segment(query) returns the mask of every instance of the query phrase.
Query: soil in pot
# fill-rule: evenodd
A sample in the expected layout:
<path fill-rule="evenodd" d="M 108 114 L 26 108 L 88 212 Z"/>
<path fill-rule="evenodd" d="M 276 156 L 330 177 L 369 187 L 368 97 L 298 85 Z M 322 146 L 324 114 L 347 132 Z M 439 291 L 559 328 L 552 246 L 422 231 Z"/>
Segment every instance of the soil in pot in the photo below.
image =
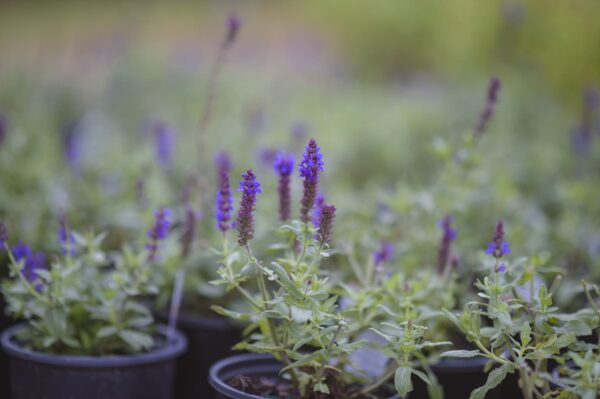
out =
<path fill-rule="evenodd" d="M 283 366 L 270 355 L 244 354 L 230 357 L 217 362 L 210 368 L 209 381 L 217 393 L 215 399 L 261 399 L 265 398 L 282 399 L 300 399 L 299 393 L 277 375 Z M 348 399 L 349 387 L 338 383 L 330 382 L 328 384 L 331 394 L 322 396 L 316 395 L 309 399 Z M 392 387 L 385 387 L 374 395 L 379 398 L 399 399 L 394 393 Z M 370 396 L 357 396 L 356 399 L 370 399 Z"/>
<path fill-rule="evenodd" d="M 215 362 L 233 354 L 231 348 L 241 340 L 241 330 L 232 324 L 227 319 L 217 316 L 205 316 L 188 313 L 181 313 L 178 319 L 178 329 L 186 335 L 188 342 L 188 351 L 177 360 L 177 370 L 175 384 L 175 398 L 180 399 L 190 399 L 211 398 L 214 392 L 208 381 L 208 373 L 210 368 Z M 166 321 L 166 314 L 157 314 L 157 319 Z"/>
<path fill-rule="evenodd" d="M 171 399 L 172 395 L 176 358 L 186 350 L 186 338 L 177 331 L 174 342 L 167 346 L 163 345 L 152 351 L 141 354 L 103 357 L 51 355 L 26 349 L 15 338 L 18 332 L 28 326 L 21 324 L 10 328 L 3 332 L 1 339 L 2 348 L 10 357 L 12 399 L 139 399 Z M 160 336 L 164 340 L 164 327 Z"/>

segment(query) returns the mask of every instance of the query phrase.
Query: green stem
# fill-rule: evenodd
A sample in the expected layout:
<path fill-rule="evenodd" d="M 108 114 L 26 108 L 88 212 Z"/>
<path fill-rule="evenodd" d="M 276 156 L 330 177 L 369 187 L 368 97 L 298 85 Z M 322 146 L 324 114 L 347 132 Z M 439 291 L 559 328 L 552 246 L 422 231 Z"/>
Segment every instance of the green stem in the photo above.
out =
<path fill-rule="evenodd" d="M 245 248 L 250 261 L 258 268 L 258 285 L 263 303 L 263 310 L 269 310 L 270 306 L 268 305 L 269 295 L 263 272 L 262 267 L 252 253 L 249 246 L 246 243 Z M 284 348 L 281 345 L 277 336 L 275 326 L 272 318 L 266 316 L 267 324 L 267 328 L 269 331 L 269 335 L 274 345 L 279 348 L 282 360 L 289 365 L 291 363 Z M 290 374 L 295 386 L 298 386 L 299 382 L 297 375 L 293 369 L 289 369 Z"/>
<path fill-rule="evenodd" d="M 383 384 L 393 376 L 396 370 L 397 366 L 396 364 L 393 364 L 384 374 L 368 386 L 357 392 L 350 397 L 356 397 L 361 395 L 365 395 L 381 386 Z"/>

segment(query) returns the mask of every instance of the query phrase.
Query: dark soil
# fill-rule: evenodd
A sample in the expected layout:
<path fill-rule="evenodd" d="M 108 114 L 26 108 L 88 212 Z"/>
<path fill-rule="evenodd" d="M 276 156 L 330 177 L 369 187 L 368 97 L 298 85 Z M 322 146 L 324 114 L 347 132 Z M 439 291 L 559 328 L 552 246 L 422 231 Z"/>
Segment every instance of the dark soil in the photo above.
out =
<path fill-rule="evenodd" d="M 262 377 L 241 375 L 228 380 L 227 384 L 240 391 L 250 394 L 272 399 L 347 399 L 351 397 L 354 399 L 368 399 L 389 398 L 395 394 L 389 387 L 384 387 L 370 395 L 351 396 L 357 392 L 357 386 L 350 386 L 336 379 L 328 378 L 327 384 L 331 394 L 325 394 L 314 392 L 307 396 L 301 397 L 299 392 L 287 382 L 273 377 Z"/>

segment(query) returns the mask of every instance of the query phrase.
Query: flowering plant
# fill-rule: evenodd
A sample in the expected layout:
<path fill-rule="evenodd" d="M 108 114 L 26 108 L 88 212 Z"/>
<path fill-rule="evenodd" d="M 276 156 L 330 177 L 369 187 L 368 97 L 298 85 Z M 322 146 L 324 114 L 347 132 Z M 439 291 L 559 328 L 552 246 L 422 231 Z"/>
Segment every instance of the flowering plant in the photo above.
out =
<path fill-rule="evenodd" d="M 543 269 L 544 260 L 539 258 L 521 258 L 511 262 L 504 258 L 511 252 L 508 243 L 505 239 L 504 227 L 501 220 L 497 225 L 494 237 L 486 251 L 493 261 L 485 263 L 492 272 L 476 283 L 481 301 L 472 301 L 466 304 L 462 313 L 457 315 L 446 311 L 447 316 L 465 335 L 468 341 L 476 346 L 475 350 L 461 350 L 445 352 L 442 356 L 453 357 L 467 357 L 482 356 L 488 358 L 497 365 L 489 374 L 486 384 L 472 392 L 471 399 L 484 398 L 486 393 L 500 384 L 508 374 L 518 373 L 519 385 L 524 397 L 528 399 L 545 397 L 551 390 L 548 363 L 551 359 L 560 359 L 561 353 L 568 349 L 574 349 L 580 344 L 577 337 L 592 334 L 592 328 L 598 327 L 598 320 L 595 314 L 589 309 L 580 310 L 572 314 L 559 313 L 557 307 L 553 306 L 552 297 L 558 288 L 560 276 L 556 277 L 552 285 L 549 289 L 539 276 Z"/>
<path fill-rule="evenodd" d="M 25 320 L 28 326 L 19 333 L 18 338 L 22 344 L 35 350 L 55 354 L 86 355 L 96 356 L 135 353 L 149 350 L 158 345 L 151 313 L 144 305 L 144 299 L 158 294 L 157 283 L 153 265 L 160 255 L 161 241 L 165 239 L 170 227 L 170 215 L 167 209 L 157 210 L 155 224 L 149 232 L 147 246 L 136 249 L 127 245 L 119 253 L 109 254 L 100 249 L 105 234 L 95 235 L 91 233 L 81 234 L 69 231 L 64 224 L 59 235 L 62 248 L 49 262 L 42 253 L 33 253 L 28 245 L 21 243 L 11 247 L 4 226 L 0 241 L 10 260 L 9 278 L 2 281 L 2 292 L 7 300 L 7 312 L 16 318 Z"/>

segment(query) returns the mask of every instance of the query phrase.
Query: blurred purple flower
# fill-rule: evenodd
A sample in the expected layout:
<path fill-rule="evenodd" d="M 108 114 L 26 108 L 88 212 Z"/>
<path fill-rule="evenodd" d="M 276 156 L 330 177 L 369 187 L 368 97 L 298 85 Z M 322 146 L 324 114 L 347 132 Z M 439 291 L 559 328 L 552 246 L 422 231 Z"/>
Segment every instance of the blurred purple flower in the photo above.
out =
<path fill-rule="evenodd" d="M 46 268 L 45 261 L 45 255 L 41 252 L 34 254 L 29 246 L 21 242 L 20 242 L 16 245 L 15 245 L 12 251 L 13 256 L 16 262 L 24 261 L 23 267 L 21 268 L 21 272 L 26 279 L 31 283 L 34 284 L 35 289 L 39 292 L 42 288 L 41 280 L 39 280 L 37 271 Z"/>
<path fill-rule="evenodd" d="M 280 221 L 284 221 L 289 220 L 291 213 L 291 188 L 290 190 L 291 177 L 294 167 L 294 158 L 293 154 L 289 154 L 279 153 L 274 162 L 274 168 L 279 177 L 278 189 L 279 199 L 279 213 Z"/>
<path fill-rule="evenodd" d="M 149 252 L 148 258 L 150 261 L 154 261 L 158 260 L 158 251 L 160 242 L 166 238 L 169 232 L 171 224 L 171 213 L 170 209 L 162 207 L 154 212 L 154 224 L 147 234 L 149 241 L 146 245 L 146 248 Z"/>
<path fill-rule="evenodd" d="M 243 246 L 246 246 L 248 242 L 254 237 L 254 217 L 253 213 L 256 205 L 256 198 L 257 194 L 262 192 L 260 186 L 260 185 L 251 169 L 246 171 L 248 172 L 242 174 L 243 179 L 240 183 L 239 191 L 242 191 L 242 196 L 236 222 L 236 226 L 238 231 L 238 243 Z"/>
<path fill-rule="evenodd" d="M 0 249 L 5 249 L 9 238 L 8 234 L 8 230 L 5 224 L 1 222 L 0 223 Z"/>
<path fill-rule="evenodd" d="M 319 227 L 321 211 L 322 208 L 325 203 L 325 197 L 322 193 L 318 193 L 315 200 L 315 204 L 312 213 L 311 217 L 313 225 L 317 228 Z"/>
<path fill-rule="evenodd" d="M 197 213 L 189 204 L 186 208 L 186 216 L 185 220 L 183 233 L 181 239 L 182 248 L 181 257 L 182 259 L 186 259 L 191 251 L 192 246 L 195 235 L 196 228 L 196 224 L 198 217 Z"/>
<path fill-rule="evenodd" d="M 231 165 L 230 157 L 225 152 L 221 152 L 215 160 L 218 172 L 218 185 L 217 194 L 215 202 L 215 215 L 218 229 L 223 233 L 224 233 L 231 227 L 230 222 L 233 209 L 233 198 L 230 186 L 230 180 L 229 176 Z"/>
<path fill-rule="evenodd" d="M 152 127 L 154 137 L 155 155 L 157 163 L 164 169 L 168 169 L 171 167 L 175 143 L 175 134 L 167 125 L 162 122 L 155 122 Z"/>
<path fill-rule="evenodd" d="M 225 39 L 225 46 L 232 45 L 235 40 L 237 36 L 242 23 L 240 17 L 239 19 L 235 13 L 230 13 L 227 19 L 227 31 Z"/>
<path fill-rule="evenodd" d="M 383 264 L 389 262 L 393 259 L 394 253 L 394 246 L 390 241 L 381 240 L 379 249 L 373 255 L 374 265 L 376 272 L 383 272 Z"/>
<path fill-rule="evenodd" d="M 80 172 L 83 157 L 82 154 L 82 143 L 81 130 L 79 121 L 75 120 L 66 125 L 63 129 L 63 154 L 64 158 L 73 172 Z"/>
<path fill-rule="evenodd" d="M 487 98 L 484 110 L 481 115 L 478 123 L 475 128 L 475 135 L 480 136 L 486 129 L 494 113 L 498 98 L 498 94 L 501 86 L 501 83 L 499 79 L 495 77 L 492 77 L 489 83 L 487 94 Z"/>

